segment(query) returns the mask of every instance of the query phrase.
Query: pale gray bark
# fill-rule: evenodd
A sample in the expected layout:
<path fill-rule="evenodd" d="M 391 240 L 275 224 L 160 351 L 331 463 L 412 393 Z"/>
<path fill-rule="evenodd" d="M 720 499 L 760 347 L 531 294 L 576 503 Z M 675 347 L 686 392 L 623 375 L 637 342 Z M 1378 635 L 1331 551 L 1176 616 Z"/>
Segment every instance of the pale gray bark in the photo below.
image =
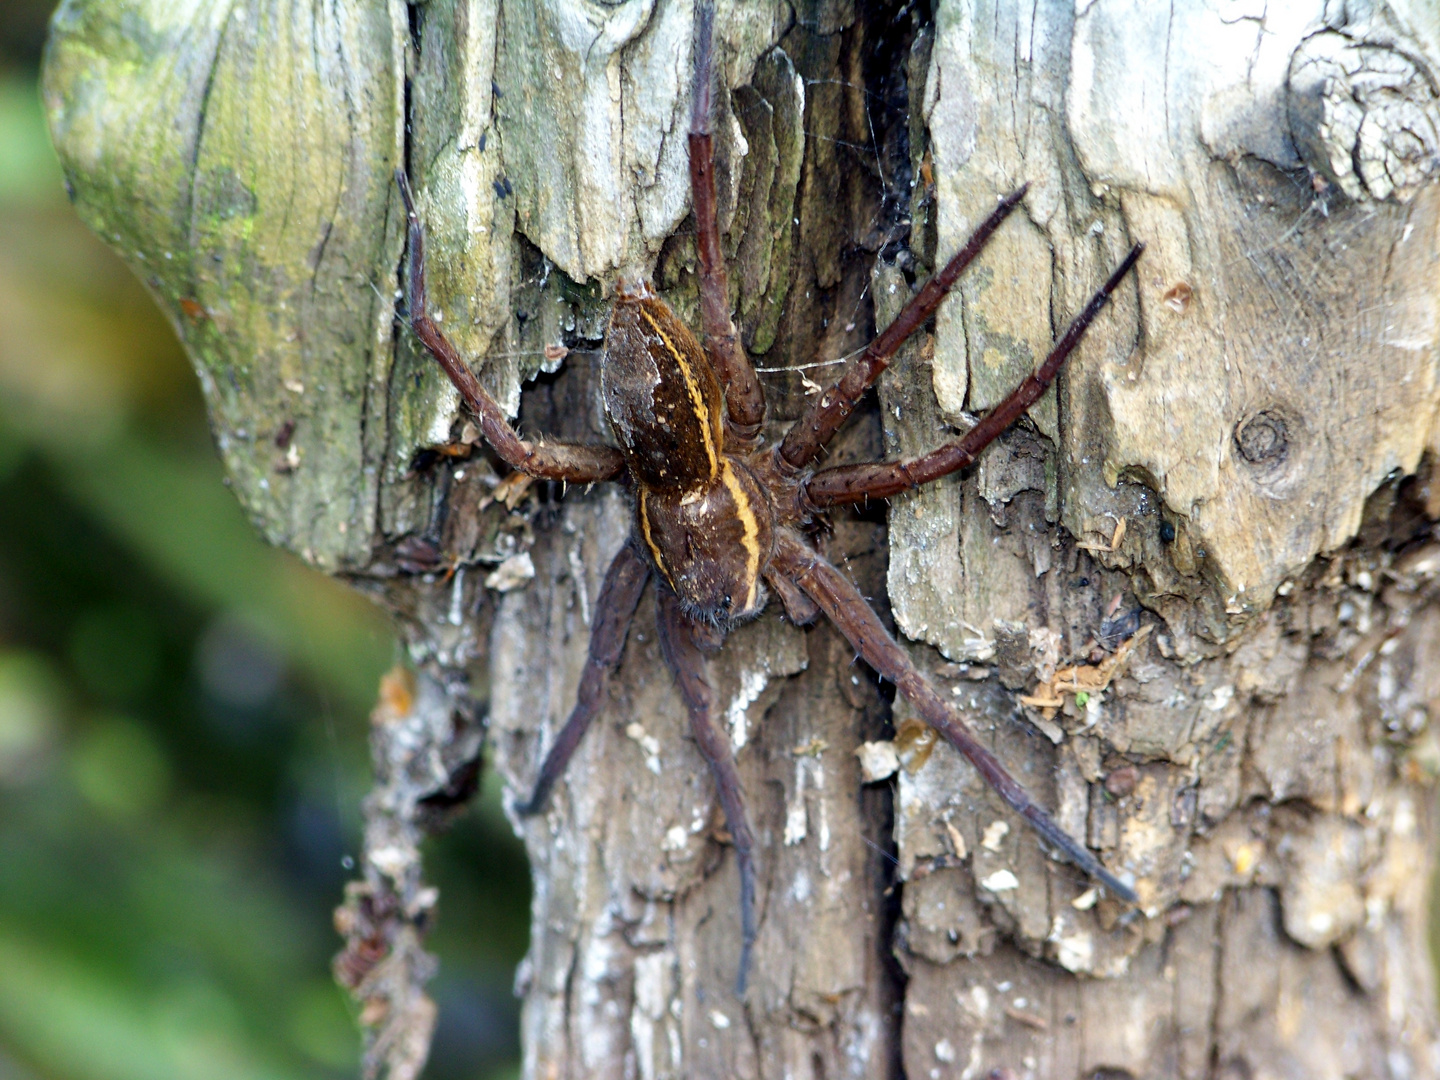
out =
<path fill-rule="evenodd" d="M 653 601 L 644 600 L 608 705 L 544 817 L 518 824 L 536 869 L 532 948 L 521 973 L 527 1076 L 1075 1076 L 1436 1076 L 1434 999 L 1426 938 L 1440 698 L 1432 468 L 1440 403 L 1439 11 L 1420 2 L 939 2 L 917 27 L 896 31 L 889 7 L 721 4 L 720 179 L 739 323 L 762 369 L 843 357 L 904 300 L 910 278 L 952 252 L 999 194 L 1029 180 L 1030 194 L 936 322 L 881 381 L 879 405 L 844 432 L 831 461 L 930 449 L 1017 383 L 1132 241 L 1146 241 L 1146 256 L 1048 397 L 972 471 L 861 517 L 840 515 L 826 541 L 1021 778 L 1140 891 L 1141 911 L 1125 913 L 1047 855 L 958 757 L 889 703 L 832 628 L 797 631 L 774 611 L 734 634 L 712 672 L 745 781 L 759 847 L 761 934 L 750 995 L 733 998 L 738 886 L 707 776 L 653 637 Z M 237 491 L 268 537 L 355 581 L 395 609 L 427 686 L 487 703 L 496 768 L 522 793 L 572 702 L 599 580 L 630 523 L 620 492 L 500 491 L 483 456 L 416 467 L 416 451 L 466 435 L 445 380 L 390 319 L 401 246 L 390 170 L 407 155 L 432 237 L 431 297 L 444 326 L 531 431 L 604 439 L 592 359 L 615 274 L 647 271 L 683 313 L 695 308 L 683 157 L 691 4 L 450 0 L 321 10 L 276 0 L 205 4 L 73 0 L 62 7 L 45 77 L 52 124 L 82 211 L 150 283 L 195 357 Z M 835 367 L 764 374 L 778 431 Z M 401 574 L 420 550 L 461 563 L 456 574 Z M 415 782 L 442 788 L 456 763 L 441 745 L 427 765 Z M 412 861 L 390 883 L 414 898 Z"/>

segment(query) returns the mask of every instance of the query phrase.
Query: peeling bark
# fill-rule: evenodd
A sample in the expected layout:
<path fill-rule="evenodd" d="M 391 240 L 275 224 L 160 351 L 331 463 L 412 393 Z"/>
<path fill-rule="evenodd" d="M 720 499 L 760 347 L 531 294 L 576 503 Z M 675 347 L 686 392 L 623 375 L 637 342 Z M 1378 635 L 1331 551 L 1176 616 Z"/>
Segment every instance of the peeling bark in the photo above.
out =
<path fill-rule="evenodd" d="M 933 10 L 777 2 L 721 6 L 720 196 L 738 322 L 769 392 L 772 437 L 846 356 L 1007 191 L 1029 180 L 1031 193 L 927 331 L 881 380 L 877 405 L 843 431 L 830 463 L 928 451 L 1008 392 L 1135 239 L 1147 254 L 1051 393 L 969 473 L 836 522 L 824 541 L 1039 800 L 1137 885 L 1142 910 L 1121 911 L 1047 854 L 964 763 L 873 682 L 832 628 L 796 629 L 774 610 L 734 634 L 711 671 L 750 802 L 760 870 L 760 937 L 749 995 L 730 994 L 739 949 L 738 884 L 710 782 L 659 654 L 645 597 L 606 707 L 543 818 L 518 822 L 536 869 L 531 952 L 521 972 L 527 1077 L 1436 1076 L 1436 1018 L 1426 936 L 1440 701 L 1440 498 L 1432 484 L 1440 403 L 1440 15 L 1414 0 L 1190 3 L 937 0 Z M 645 272 L 684 316 L 697 307 L 683 145 L 691 6 L 682 0 L 608 6 L 452 0 L 325 10 L 278 1 L 68 0 L 58 12 L 44 82 L 52 126 L 79 209 L 147 280 L 194 357 L 235 489 L 268 537 L 351 579 L 394 611 L 426 688 L 486 704 L 495 766 L 520 795 L 572 703 L 602 571 L 630 528 L 624 494 L 501 482 L 441 375 L 392 320 L 401 242 L 391 168 L 407 162 L 432 237 L 431 296 L 441 323 L 528 432 L 605 441 L 594 353 L 615 274 Z M 368 884 L 414 900 L 411 863 Z M 433 729 L 435 761 L 451 761 L 458 734 Z M 405 830 L 406 799 L 375 801 Z"/>

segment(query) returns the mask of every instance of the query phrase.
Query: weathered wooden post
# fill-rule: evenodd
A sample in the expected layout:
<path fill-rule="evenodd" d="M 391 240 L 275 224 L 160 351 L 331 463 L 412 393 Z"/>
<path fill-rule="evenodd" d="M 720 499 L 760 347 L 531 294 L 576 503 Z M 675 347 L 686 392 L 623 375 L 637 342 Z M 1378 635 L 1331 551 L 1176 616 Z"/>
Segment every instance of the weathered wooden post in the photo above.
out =
<path fill-rule="evenodd" d="M 1052 860 L 945 745 L 933 749 L 826 626 L 801 632 L 773 611 L 736 634 L 715 668 L 760 839 L 762 932 L 749 996 L 729 994 L 737 948 L 736 884 L 707 778 L 642 608 L 603 723 L 588 737 L 547 815 L 522 824 L 536 875 L 531 951 L 521 974 L 527 1076 L 1306 1076 L 1436 1076 L 1434 994 L 1426 934 L 1440 707 L 1440 494 L 1431 487 L 1440 397 L 1440 11 L 1416 2 L 936 2 L 934 9 L 768 1 L 722 7 L 722 197 L 739 323 L 782 422 L 864 337 L 1007 189 L 1029 180 L 1027 201 L 836 450 L 837 457 L 928 449 L 1015 384 L 1132 240 L 1149 245 L 1137 281 L 1095 328 L 1054 393 L 969 474 L 836 524 L 825 545 L 892 614 L 914 652 L 1066 825 L 1134 877 L 1144 910 L 1126 914 Z M 66 0 L 56 16 L 44 82 L 51 123 L 78 208 L 149 284 L 193 356 L 235 490 L 267 537 L 363 588 L 394 611 L 419 676 L 390 686 L 376 722 L 387 784 L 373 802 L 367 883 L 350 898 L 351 968 L 371 1000 L 374 1063 L 414 1076 L 428 1016 L 416 930 L 433 900 L 417 878 L 417 815 L 459 793 L 484 722 L 505 780 L 522 792 L 573 697 L 599 574 L 629 527 L 623 495 L 502 485 L 483 452 L 434 455 L 428 448 L 471 441 L 449 387 L 394 318 L 402 242 L 394 167 L 414 176 L 432 239 L 432 302 L 500 399 L 532 430 L 605 439 L 592 360 L 615 272 L 648 272 L 682 310 L 695 310 L 683 139 L 692 16 L 690 0 L 294 4 L 281 0 Z"/>

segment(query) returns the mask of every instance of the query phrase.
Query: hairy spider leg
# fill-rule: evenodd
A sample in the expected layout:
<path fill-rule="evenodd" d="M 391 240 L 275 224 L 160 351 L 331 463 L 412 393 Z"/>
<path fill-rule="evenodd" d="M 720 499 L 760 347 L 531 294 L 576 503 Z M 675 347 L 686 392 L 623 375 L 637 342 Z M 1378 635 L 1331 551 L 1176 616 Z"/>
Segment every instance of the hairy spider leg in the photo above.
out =
<path fill-rule="evenodd" d="M 395 174 L 406 211 L 409 249 L 407 295 L 410 324 L 418 338 L 439 364 L 479 422 L 481 432 L 500 457 L 512 467 L 537 478 L 583 483 L 615 479 L 625 472 L 624 460 L 619 451 L 608 446 L 555 443 L 535 443 L 521 439 L 506 419 L 503 412 L 429 315 L 426 292 L 424 231 L 415 207 L 408 177 L 401 168 Z"/>
<path fill-rule="evenodd" d="M 892 682 L 928 724 L 935 728 L 969 761 L 991 787 L 1045 839 L 1117 897 L 1133 905 L 1138 899 L 1133 889 L 1105 868 L 1090 850 L 1063 831 L 977 738 L 958 712 L 946 703 L 886 630 L 857 588 L 836 568 L 787 529 L 777 536 L 776 570 L 788 574 L 815 601 L 866 662 L 884 678 Z"/>
<path fill-rule="evenodd" d="M 812 505 L 821 508 L 859 502 L 872 498 L 886 498 L 947 475 L 971 464 L 983 450 L 1039 399 L 1126 274 L 1133 268 L 1145 245 L 1136 244 L 1070 325 L 1042 365 L 964 436 L 910 461 L 868 463 L 822 469 L 806 481 L 805 492 Z"/>
<path fill-rule="evenodd" d="M 714 720 L 711 688 L 706 680 L 704 656 L 697 642 L 697 633 L 703 633 L 684 612 L 677 597 L 667 589 L 657 589 L 659 641 L 688 709 L 691 726 L 697 745 L 710 767 L 735 852 L 740 881 L 740 905 L 742 945 L 735 993 L 744 996 L 754 942 L 757 935 L 755 911 L 756 879 L 753 857 L 753 839 L 746 814 L 740 780 L 728 736 Z"/>
<path fill-rule="evenodd" d="M 740 342 L 730 314 L 727 273 L 719 232 L 711 130 L 713 35 L 714 8 L 710 0 L 701 0 L 695 11 L 694 66 L 691 125 L 688 138 L 689 164 L 699 263 L 698 275 L 703 346 L 724 392 L 727 413 L 726 428 L 732 439 L 732 450 L 750 450 L 757 444 L 766 404 L 760 382 Z"/>
<path fill-rule="evenodd" d="M 839 380 L 816 399 L 805 413 L 788 431 L 778 449 L 778 460 L 791 470 L 799 470 L 812 462 L 858 404 L 867 390 L 887 367 L 900 347 L 933 315 L 965 269 L 979 254 L 994 233 L 1021 201 L 1028 190 L 1028 183 L 1003 198 L 962 247 L 937 274 L 933 275 L 887 327 L 868 344 L 860 356 L 849 365 Z"/>
<path fill-rule="evenodd" d="M 546 755 L 530 799 L 513 807 L 519 815 L 532 815 L 542 811 L 555 784 L 563 774 L 571 757 L 591 723 L 601 710 L 608 678 L 620 661 L 628 631 L 650 572 L 649 563 L 628 540 L 612 561 L 596 601 L 587 659 L 578 687 L 576 703 L 567 721 Z"/>

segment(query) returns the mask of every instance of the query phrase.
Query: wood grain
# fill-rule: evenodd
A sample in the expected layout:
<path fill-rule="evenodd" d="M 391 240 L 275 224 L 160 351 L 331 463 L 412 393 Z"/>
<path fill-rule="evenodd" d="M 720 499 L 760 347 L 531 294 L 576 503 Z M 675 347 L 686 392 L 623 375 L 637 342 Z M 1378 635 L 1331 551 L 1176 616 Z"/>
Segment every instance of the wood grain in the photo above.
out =
<path fill-rule="evenodd" d="M 1019 382 L 1134 240 L 1148 244 L 1137 278 L 1094 326 L 1057 386 L 969 472 L 860 515 L 836 515 L 824 546 L 908 641 L 911 656 L 1060 823 L 1135 878 L 1143 910 L 1127 917 L 1046 853 L 947 746 L 935 746 L 827 626 L 800 631 L 773 609 L 735 634 L 710 670 L 750 803 L 759 871 L 760 934 L 748 998 L 727 997 L 738 952 L 737 880 L 707 774 L 657 650 L 652 596 L 643 598 L 607 702 L 544 817 L 521 824 L 535 870 L 532 949 L 521 973 L 527 1077 L 1434 1076 L 1437 1027 L 1426 942 L 1440 711 L 1436 454 L 1440 449 L 1440 210 L 1435 147 L 1440 21 L 1426 4 L 940 0 L 929 24 L 894 27 L 882 8 L 815 2 L 721 7 L 717 186 L 738 329 L 762 372 L 775 434 L 1005 193 L 1028 181 L 1031 191 L 925 334 L 904 348 L 825 464 L 920 454 L 953 437 Z M 573 702 L 601 572 L 631 526 L 620 491 L 496 491 L 493 466 L 470 448 L 449 385 L 393 321 L 401 231 L 390 171 L 406 158 L 432 238 L 431 295 L 444 327 L 524 434 L 605 441 L 594 360 L 615 275 L 645 273 L 692 327 L 698 310 L 684 163 L 690 3 L 529 5 L 457 0 L 318 9 L 269 0 L 205 4 L 70 0 L 58 12 L 44 81 L 52 128 L 80 211 L 152 287 L 196 361 L 236 492 L 268 538 L 351 580 L 394 610 L 412 657 L 446 693 L 487 701 L 496 767 L 520 796 Z M 1148 626 L 1104 687 L 1045 707 L 1018 703 L 1066 667 L 1095 667 Z M 855 749 L 893 741 L 896 777 L 863 786 Z M 273 442 L 293 420 L 294 462 Z"/>

